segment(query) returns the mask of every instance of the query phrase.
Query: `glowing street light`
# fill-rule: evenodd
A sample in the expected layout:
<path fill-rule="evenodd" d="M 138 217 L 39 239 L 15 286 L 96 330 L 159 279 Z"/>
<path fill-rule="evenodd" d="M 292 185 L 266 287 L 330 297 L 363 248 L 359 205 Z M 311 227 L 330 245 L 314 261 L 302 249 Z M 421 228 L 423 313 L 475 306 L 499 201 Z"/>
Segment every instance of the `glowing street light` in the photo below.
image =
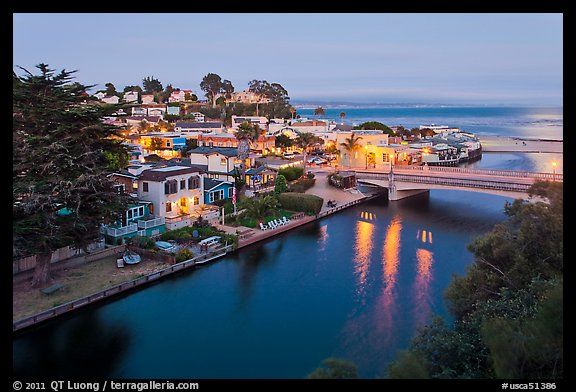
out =
<path fill-rule="evenodd" d="M 553 170 L 553 179 L 554 183 L 556 181 L 555 179 L 555 175 L 557 163 L 558 162 L 554 161 L 552 162 Z"/>

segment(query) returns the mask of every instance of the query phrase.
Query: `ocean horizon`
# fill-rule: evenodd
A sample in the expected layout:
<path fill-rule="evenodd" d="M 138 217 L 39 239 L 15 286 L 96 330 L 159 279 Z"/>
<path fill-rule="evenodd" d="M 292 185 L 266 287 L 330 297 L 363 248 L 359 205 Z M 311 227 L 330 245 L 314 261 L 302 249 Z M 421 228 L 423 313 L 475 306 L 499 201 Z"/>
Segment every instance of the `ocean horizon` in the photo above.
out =
<path fill-rule="evenodd" d="M 378 121 L 390 126 L 396 126 L 401 125 L 407 128 L 433 124 L 454 127 L 480 135 L 491 135 L 551 139 L 563 139 L 563 107 L 547 107 L 501 106 L 487 106 L 411 105 L 394 104 L 396 106 L 370 106 L 354 107 L 350 106 L 330 107 L 325 107 L 326 114 L 322 116 L 314 116 L 314 109 L 318 106 L 313 106 L 305 108 L 297 108 L 297 114 L 302 117 L 327 119 L 352 125 L 358 125 L 367 121 Z M 339 117 L 341 112 L 346 113 L 344 118 Z"/>

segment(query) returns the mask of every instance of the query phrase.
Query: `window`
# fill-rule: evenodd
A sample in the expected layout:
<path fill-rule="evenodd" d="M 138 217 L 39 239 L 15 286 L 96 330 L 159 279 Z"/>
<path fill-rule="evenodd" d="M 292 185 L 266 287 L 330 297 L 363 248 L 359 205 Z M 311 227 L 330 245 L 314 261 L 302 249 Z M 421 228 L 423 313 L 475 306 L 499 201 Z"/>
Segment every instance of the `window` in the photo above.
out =
<path fill-rule="evenodd" d="M 145 212 L 144 211 L 144 207 L 142 206 L 140 207 L 139 208 L 139 216 L 144 216 Z"/>
<path fill-rule="evenodd" d="M 167 202 L 166 205 L 166 212 L 171 212 L 172 210 L 171 202 Z"/>
<path fill-rule="evenodd" d="M 229 187 L 231 188 L 228 188 L 228 198 L 232 198 L 233 196 L 233 187 Z"/>
<path fill-rule="evenodd" d="M 199 178 L 195 176 L 188 178 L 188 189 L 195 189 L 199 188 Z"/>
<path fill-rule="evenodd" d="M 153 215 L 154 213 L 154 206 L 153 204 L 149 204 L 148 206 L 150 214 Z"/>
<path fill-rule="evenodd" d="M 166 145 L 167 147 L 171 147 L 171 143 L 168 141 L 167 140 Z"/>
<path fill-rule="evenodd" d="M 143 192 L 148 192 L 149 190 L 148 186 L 149 186 L 148 182 L 143 182 L 142 187 L 143 185 Z"/>
<path fill-rule="evenodd" d="M 165 181 L 165 194 L 173 194 L 178 192 L 178 181 L 175 180 Z"/>
<path fill-rule="evenodd" d="M 119 185 L 114 185 L 113 187 L 116 192 L 120 194 L 124 192 L 124 184 L 117 184 Z"/>
<path fill-rule="evenodd" d="M 181 180 L 180 183 L 180 190 L 185 189 L 186 187 L 186 182 L 185 180 Z"/>
<path fill-rule="evenodd" d="M 127 217 L 128 219 L 132 219 L 133 217 L 133 213 L 132 209 L 131 209 L 127 211 Z"/>
<path fill-rule="evenodd" d="M 180 204 L 182 207 L 186 207 L 186 197 L 185 199 L 184 197 L 180 199 Z"/>
<path fill-rule="evenodd" d="M 224 197 L 224 191 L 222 190 L 216 190 L 218 191 L 211 192 L 210 195 L 210 201 L 212 202 L 223 199 Z"/>
<path fill-rule="evenodd" d="M 221 158 L 220 160 L 220 164 L 222 165 L 226 165 L 227 163 L 227 162 L 226 158 Z"/>
<path fill-rule="evenodd" d="M 198 196 L 194 196 L 193 201 L 193 205 L 199 205 L 199 198 Z"/>

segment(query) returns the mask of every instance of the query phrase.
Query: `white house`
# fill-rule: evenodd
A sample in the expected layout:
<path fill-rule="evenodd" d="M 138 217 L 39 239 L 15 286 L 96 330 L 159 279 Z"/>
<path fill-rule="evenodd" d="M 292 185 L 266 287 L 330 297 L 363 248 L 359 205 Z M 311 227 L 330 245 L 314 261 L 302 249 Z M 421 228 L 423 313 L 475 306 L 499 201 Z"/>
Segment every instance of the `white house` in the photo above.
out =
<path fill-rule="evenodd" d="M 232 118 L 232 127 L 233 129 L 237 129 L 239 125 L 243 123 L 244 122 L 248 122 L 252 124 L 257 125 L 262 129 L 267 130 L 268 119 L 266 117 L 258 116 L 237 116 L 233 115 Z"/>
<path fill-rule="evenodd" d="M 224 126 L 222 122 L 206 122 L 184 121 L 177 121 L 175 124 L 174 130 L 183 134 L 217 133 L 222 133 L 224 129 Z"/>
<path fill-rule="evenodd" d="M 106 98 L 106 94 L 105 93 L 100 91 L 100 92 L 95 93 L 94 95 L 97 99 L 102 100 L 105 96 Z"/>
<path fill-rule="evenodd" d="M 165 167 L 145 170 L 140 174 L 138 181 L 138 195 L 139 199 L 151 202 L 150 213 L 158 217 L 164 217 L 166 221 L 166 227 L 170 230 L 190 225 L 202 212 L 201 206 L 204 204 L 203 179 L 202 175 L 197 168 L 182 166 L 169 166 Z"/>
<path fill-rule="evenodd" d="M 128 91 L 124 93 L 124 97 L 123 98 L 126 103 L 137 103 L 138 101 L 138 92 L 136 91 Z"/>
<path fill-rule="evenodd" d="M 108 96 L 103 98 L 102 97 L 101 101 L 110 104 L 118 104 L 120 99 L 118 96 Z"/>
<path fill-rule="evenodd" d="M 217 147 L 213 147 L 201 146 L 190 151 L 190 163 L 193 165 L 198 165 L 206 168 L 207 176 L 210 178 L 222 180 L 226 181 L 230 181 L 234 179 L 232 173 L 235 167 L 239 166 L 241 162 L 237 157 L 237 148 Z"/>
<path fill-rule="evenodd" d="M 135 106 L 131 108 L 131 112 L 132 116 L 146 116 L 148 112 L 146 107 Z"/>

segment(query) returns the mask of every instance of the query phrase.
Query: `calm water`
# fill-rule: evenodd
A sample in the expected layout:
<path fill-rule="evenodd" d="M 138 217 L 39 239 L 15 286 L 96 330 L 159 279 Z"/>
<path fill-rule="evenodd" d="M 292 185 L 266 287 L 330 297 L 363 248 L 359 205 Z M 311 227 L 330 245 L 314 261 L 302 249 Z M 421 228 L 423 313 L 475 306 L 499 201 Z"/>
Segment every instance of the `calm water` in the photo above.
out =
<path fill-rule="evenodd" d="M 18 336 L 13 343 L 15 372 L 19 374 L 74 375 L 98 375 L 115 377 L 252 378 L 303 378 L 329 356 L 343 357 L 357 363 L 362 377 L 370 378 L 381 375 L 400 349 L 406 348 L 418 327 L 428 322 L 433 312 L 448 318 L 442 294 L 454 274 L 463 274 L 473 258 L 465 247 L 473 237 L 486 232 L 504 217 L 502 210 L 506 198 L 470 192 L 433 190 L 430 194 L 390 203 L 385 198 L 365 203 L 224 258 L 218 262 L 168 279 L 114 301 L 82 310 L 67 318 L 55 320 Z M 512 163 L 526 169 L 548 159 L 542 154 L 491 154 L 476 165 L 505 168 Z"/>
<path fill-rule="evenodd" d="M 356 125 L 366 121 L 380 121 L 390 126 L 401 125 L 411 128 L 426 124 L 431 124 L 453 126 L 482 135 L 496 135 L 563 139 L 563 108 L 466 107 L 389 107 L 385 108 L 348 108 L 326 109 L 326 117 L 340 122 L 339 113 L 345 112 L 344 122 Z M 314 117 L 314 109 L 298 109 L 298 114 L 304 117 Z"/>

